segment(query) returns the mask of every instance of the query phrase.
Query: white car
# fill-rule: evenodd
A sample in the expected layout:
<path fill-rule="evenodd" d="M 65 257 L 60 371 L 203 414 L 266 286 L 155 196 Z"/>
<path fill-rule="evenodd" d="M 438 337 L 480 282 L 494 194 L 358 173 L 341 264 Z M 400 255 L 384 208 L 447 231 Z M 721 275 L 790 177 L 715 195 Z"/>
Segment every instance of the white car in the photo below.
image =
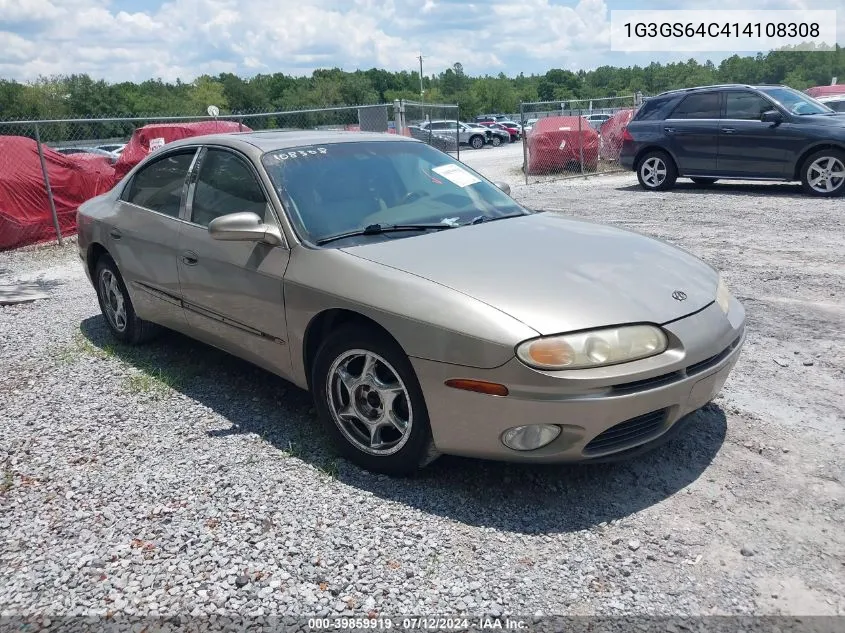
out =
<path fill-rule="evenodd" d="M 845 113 L 845 94 L 838 95 L 834 95 L 815 98 L 815 99 L 837 112 L 841 113 Z"/>

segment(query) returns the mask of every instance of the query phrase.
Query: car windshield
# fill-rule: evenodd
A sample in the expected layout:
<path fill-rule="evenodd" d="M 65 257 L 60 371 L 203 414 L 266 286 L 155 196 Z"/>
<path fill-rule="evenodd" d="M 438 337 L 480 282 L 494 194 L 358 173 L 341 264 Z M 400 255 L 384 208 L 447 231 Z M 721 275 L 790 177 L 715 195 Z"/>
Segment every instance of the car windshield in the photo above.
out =
<path fill-rule="evenodd" d="M 770 88 L 762 88 L 761 91 L 771 97 L 792 114 L 800 115 L 829 114 L 833 112 L 830 108 L 805 94 L 793 89 L 785 87 L 774 87 Z"/>
<path fill-rule="evenodd" d="M 312 243 L 334 236 L 367 228 L 373 225 L 390 226 L 428 224 L 447 227 L 529 213 L 500 189 L 457 160 L 425 143 L 410 141 L 364 141 L 312 145 L 266 152 L 262 161 L 300 237 Z M 389 237 L 404 237 L 409 233 L 392 233 Z"/>

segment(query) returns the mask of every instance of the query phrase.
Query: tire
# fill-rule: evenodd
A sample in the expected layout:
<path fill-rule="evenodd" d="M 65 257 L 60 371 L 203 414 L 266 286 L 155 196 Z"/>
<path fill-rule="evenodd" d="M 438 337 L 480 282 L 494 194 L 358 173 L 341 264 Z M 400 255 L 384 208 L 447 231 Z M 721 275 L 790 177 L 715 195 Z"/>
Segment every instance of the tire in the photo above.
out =
<path fill-rule="evenodd" d="M 713 184 L 719 180 L 715 178 L 697 177 L 691 177 L 692 182 L 696 184 L 704 186 L 708 186 Z"/>
<path fill-rule="evenodd" d="M 312 388 L 317 414 L 339 453 L 350 461 L 367 470 L 395 476 L 408 476 L 430 461 L 431 434 L 427 409 L 418 380 L 406 354 L 394 341 L 376 331 L 360 326 L 343 326 L 326 339 L 317 352 L 312 370 Z M 373 361 L 369 375 L 365 365 L 368 359 Z M 407 424 L 404 432 L 395 422 Z M 374 440 L 385 447 L 373 447 Z M 355 400 L 350 400 L 350 393 L 357 395 Z"/>
<path fill-rule="evenodd" d="M 470 145 L 475 149 L 481 149 L 484 147 L 485 141 L 483 137 L 477 135 L 470 138 Z"/>
<path fill-rule="evenodd" d="M 843 195 L 845 191 L 845 152 L 831 148 L 817 151 L 806 158 L 801 167 L 801 181 L 803 190 L 810 195 L 818 197 L 833 197 Z"/>
<path fill-rule="evenodd" d="M 98 259 L 95 271 L 95 287 L 100 307 L 107 324 L 113 336 L 123 343 L 134 345 L 138 345 L 153 339 L 160 331 L 160 327 L 152 323 L 139 318 L 136 314 L 124 282 L 116 264 L 109 255 L 104 254 Z"/>
<path fill-rule="evenodd" d="M 673 187 L 677 179 L 677 169 L 672 159 L 666 152 L 659 150 L 653 150 L 645 154 L 637 164 L 637 178 L 642 188 L 651 191 L 660 191 L 667 190 Z"/>
<path fill-rule="evenodd" d="M 491 140 L 491 143 L 493 147 L 499 147 L 502 143 L 502 141 L 500 137 L 496 135 L 494 135 Z"/>

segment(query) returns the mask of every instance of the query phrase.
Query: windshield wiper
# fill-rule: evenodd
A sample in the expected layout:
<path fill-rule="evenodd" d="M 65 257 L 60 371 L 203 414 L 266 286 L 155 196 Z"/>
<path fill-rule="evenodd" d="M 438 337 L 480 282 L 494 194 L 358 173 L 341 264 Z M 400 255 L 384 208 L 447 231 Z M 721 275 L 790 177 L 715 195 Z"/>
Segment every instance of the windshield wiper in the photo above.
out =
<path fill-rule="evenodd" d="M 501 216 L 495 217 L 491 217 L 483 215 L 478 216 L 474 218 L 470 221 L 465 224 L 468 225 L 474 225 L 486 222 L 516 217 L 521 217 L 527 214 L 521 213 L 516 213 L 514 214 L 508 214 Z"/>
<path fill-rule="evenodd" d="M 355 230 L 322 238 L 315 243 L 318 245 L 323 245 L 335 241 L 351 237 L 369 235 L 374 235 L 393 232 L 408 231 L 437 230 L 441 230 L 453 228 L 457 225 L 441 223 L 421 224 L 372 224 L 360 229 Z"/>

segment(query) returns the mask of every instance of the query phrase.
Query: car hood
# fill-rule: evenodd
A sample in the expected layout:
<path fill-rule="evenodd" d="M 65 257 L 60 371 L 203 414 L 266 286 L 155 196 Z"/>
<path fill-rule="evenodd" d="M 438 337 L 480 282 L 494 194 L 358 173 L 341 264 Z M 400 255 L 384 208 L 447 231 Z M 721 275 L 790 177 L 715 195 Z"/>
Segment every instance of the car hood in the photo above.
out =
<path fill-rule="evenodd" d="M 808 115 L 796 117 L 801 123 L 810 124 L 822 127 L 837 128 L 837 132 L 841 132 L 845 133 L 845 117 L 839 115 L 843 113 L 835 113 L 837 114 L 813 115 Z"/>
<path fill-rule="evenodd" d="M 714 269 L 687 252 L 634 232 L 545 212 L 404 238 L 345 248 L 344 252 L 421 277 L 465 294 L 505 312 L 543 335 L 609 325 L 637 322 L 665 323 L 698 311 L 714 301 L 719 275 Z M 682 291 L 687 297 L 682 302 L 672 297 L 675 291 Z"/>

